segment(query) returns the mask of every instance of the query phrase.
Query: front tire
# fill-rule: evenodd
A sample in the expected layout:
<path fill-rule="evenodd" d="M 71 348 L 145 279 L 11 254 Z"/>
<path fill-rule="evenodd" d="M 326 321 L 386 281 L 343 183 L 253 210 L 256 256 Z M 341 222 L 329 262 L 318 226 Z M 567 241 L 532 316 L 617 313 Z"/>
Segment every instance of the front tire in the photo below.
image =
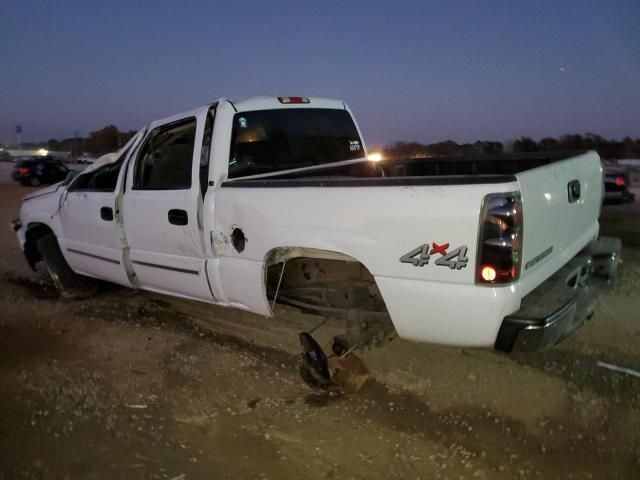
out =
<path fill-rule="evenodd" d="M 63 298 L 74 299 L 85 298 L 96 292 L 96 284 L 91 280 L 72 271 L 63 256 L 56 238 L 54 234 L 48 234 L 37 240 L 37 247 L 42 257 L 44 263 L 56 287 Z"/>

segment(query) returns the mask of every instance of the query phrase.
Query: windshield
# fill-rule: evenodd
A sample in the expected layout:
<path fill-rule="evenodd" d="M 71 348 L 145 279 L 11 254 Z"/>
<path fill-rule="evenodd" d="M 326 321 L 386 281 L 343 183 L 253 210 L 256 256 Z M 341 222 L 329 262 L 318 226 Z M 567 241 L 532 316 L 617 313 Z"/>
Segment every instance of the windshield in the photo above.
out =
<path fill-rule="evenodd" d="M 279 171 L 307 167 L 365 157 L 361 140 L 352 118 L 346 110 L 306 108 L 304 109 L 280 109 L 237 113 L 234 117 L 231 148 L 229 163 L 229 178 L 269 173 Z"/>

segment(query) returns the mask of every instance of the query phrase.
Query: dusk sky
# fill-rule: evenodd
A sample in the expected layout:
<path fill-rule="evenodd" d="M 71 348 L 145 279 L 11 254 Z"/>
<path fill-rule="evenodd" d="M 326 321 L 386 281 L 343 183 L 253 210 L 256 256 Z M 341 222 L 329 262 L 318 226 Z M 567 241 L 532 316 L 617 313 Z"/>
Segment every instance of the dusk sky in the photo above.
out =
<path fill-rule="evenodd" d="M 537 138 L 573 132 L 595 132 L 608 137 L 640 136 L 640 0 L 577 1 L 284 1 L 252 2 L 178 1 L 120 2 L 3 0 L 0 14 L 0 142 L 14 142 L 14 125 L 23 125 L 23 142 L 70 137 L 77 130 L 81 136 L 112 123 L 122 130 L 137 129 L 149 121 L 209 103 L 222 95 L 238 99 L 259 95 L 294 95 L 334 97 L 345 100 L 354 111 L 367 142 L 378 146 L 396 140 L 430 142 L 451 139 L 458 141 L 505 140 L 527 135 Z"/>

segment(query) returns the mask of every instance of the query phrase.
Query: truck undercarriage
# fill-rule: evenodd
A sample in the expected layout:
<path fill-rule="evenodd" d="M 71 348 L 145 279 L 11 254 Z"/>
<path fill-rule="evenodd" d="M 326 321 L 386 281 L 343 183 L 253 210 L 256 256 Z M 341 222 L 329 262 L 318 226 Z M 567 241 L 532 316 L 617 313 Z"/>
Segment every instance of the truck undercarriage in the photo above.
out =
<path fill-rule="evenodd" d="M 318 315 L 319 323 L 309 330 L 300 334 L 304 362 L 300 370 L 303 380 L 313 387 L 328 388 L 334 385 L 331 379 L 336 377 L 336 368 L 342 371 L 343 387 L 355 378 L 356 384 L 363 376 L 366 368 L 352 351 L 379 346 L 397 336 L 393 324 L 371 273 L 359 262 L 325 258 L 297 257 L 273 264 L 267 269 L 267 295 L 271 301 L 293 306 L 304 312 Z M 345 329 L 343 334 L 335 336 L 331 346 L 332 354 L 327 357 L 322 348 L 311 335 L 330 318 L 344 321 Z M 330 362 L 333 357 L 338 362 Z"/>

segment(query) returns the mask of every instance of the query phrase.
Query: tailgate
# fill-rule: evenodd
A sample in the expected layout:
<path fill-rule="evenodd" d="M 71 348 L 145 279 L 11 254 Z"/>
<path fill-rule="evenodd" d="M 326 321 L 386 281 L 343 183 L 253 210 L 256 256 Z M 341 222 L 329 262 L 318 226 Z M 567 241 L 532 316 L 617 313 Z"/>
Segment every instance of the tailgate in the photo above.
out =
<path fill-rule="evenodd" d="M 521 173 L 517 175 L 522 198 L 523 210 L 523 226 L 524 230 L 521 275 L 526 290 L 531 290 L 565 264 L 598 234 L 598 219 L 603 192 L 602 169 L 599 156 L 594 152 L 589 152 Z"/>

